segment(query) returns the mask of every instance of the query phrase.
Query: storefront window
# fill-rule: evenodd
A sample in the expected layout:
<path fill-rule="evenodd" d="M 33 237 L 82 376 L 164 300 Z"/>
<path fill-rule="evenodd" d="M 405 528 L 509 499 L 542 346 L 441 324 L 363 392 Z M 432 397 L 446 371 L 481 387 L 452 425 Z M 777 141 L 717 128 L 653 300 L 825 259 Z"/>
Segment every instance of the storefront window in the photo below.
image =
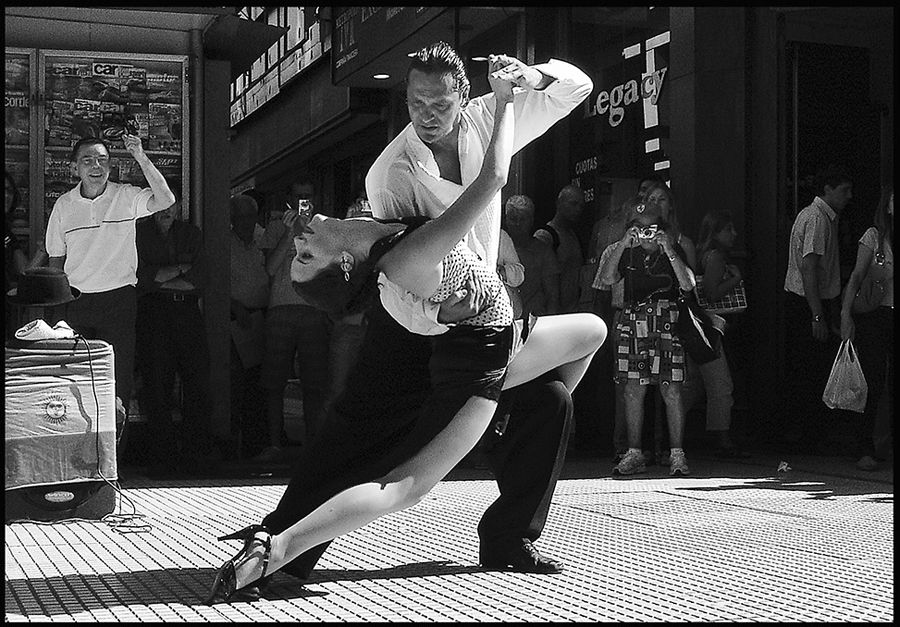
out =
<path fill-rule="evenodd" d="M 670 119 L 667 92 L 670 39 L 668 9 L 664 7 L 614 7 L 610 8 L 573 8 L 572 31 L 572 57 L 594 80 L 594 90 L 583 106 L 583 114 L 573 118 L 570 148 L 570 173 L 572 181 L 584 189 L 588 212 L 596 218 L 604 216 L 636 192 L 639 180 L 653 173 L 668 181 L 670 165 L 668 149 Z"/>
<path fill-rule="evenodd" d="M 24 246 L 28 246 L 30 235 L 30 218 L 29 214 L 30 198 L 30 144 L 31 116 L 29 96 L 32 90 L 31 57 L 27 52 L 17 53 L 7 50 L 5 58 L 5 116 L 6 120 L 5 135 L 5 171 L 12 177 L 19 192 L 19 202 L 8 217 L 13 232 Z"/>
<path fill-rule="evenodd" d="M 126 151 L 121 136 L 127 131 L 141 138 L 144 149 L 173 189 L 183 191 L 185 77 L 183 58 L 125 54 L 108 56 L 73 52 L 62 54 L 42 54 L 40 58 L 46 97 L 44 107 L 44 222 L 48 218 L 57 198 L 72 188 L 79 181 L 70 170 L 70 152 L 76 142 L 83 137 L 101 137 L 109 143 L 111 150 L 110 180 L 146 187 L 146 180 L 138 164 Z"/>

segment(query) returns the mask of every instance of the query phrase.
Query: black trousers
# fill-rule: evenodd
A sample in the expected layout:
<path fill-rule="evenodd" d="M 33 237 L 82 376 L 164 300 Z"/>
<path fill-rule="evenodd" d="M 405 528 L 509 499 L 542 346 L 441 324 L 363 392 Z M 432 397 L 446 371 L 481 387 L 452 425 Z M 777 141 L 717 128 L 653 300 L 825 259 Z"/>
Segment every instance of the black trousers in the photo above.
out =
<path fill-rule="evenodd" d="M 179 453 L 179 444 L 183 445 L 182 454 L 205 452 L 209 446 L 209 356 L 205 328 L 196 297 L 188 295 L 185 300 L 174 301 L 172 296 L 147 294 L 139 297 L 137 319 L 137 352 L 138 370 L 143 380 L 143 391 L 139 399 L 147 414 L 150 433 L 151 456 L 156 463 L 174 459 Z M 182 431 L 181 438 L 175 431 L 172 417 L 174 380 L 176 371 L 180 379 L 182 391 L 181 405 Z"/>
<path fill-rule="evenodd" d="M 115 384 L 116 394 L 122 401 L 127 411 L 132 394 L 134 373 L 135 336 L 136 314 L 137 309 L 136 292 L 134 286 L 125 286 L 108 292 L 82 293 L 79 299 L 67 304 L 65 308 L 56 307 L 53 311 L 54 319 L 50 321 L 51 326 L 60 320 L 64 320 L 76 331 L 88 339 L 99 339 L 107 342 L 112 346 L 114 353 Z"/>
<path fill-rule="evenodd" d="M 830 332 L 825 342 L 818 341 L 812 336 L 811 313 L 805 297 L 787 292 L 784 304 L 785 318 L 785 379 L 781 382 L 780 399 L 780 423 L 777 427 L 776 439 L 798 444 L 803 449 L 815 450 L 816 445 L 827 442 L 832 435 L 839 419 L 844 415 L 838 410 L 830 410 L 821 399 L 841 339 Z M 823 299 L 823 318 L 827 328 L 840 326 L 840 308 L 839 299 Z"/>
<path fill-rule="evenodd" d="M 440 431 L 464 399 L 433 402 L 428 371 L 431 346 L 427 337 L 413 335 L 396 323 L 376 301 L 368 315 L 368 326 L 358 359 L 350 375 L 346 389 L 330 411 L 321 429 L 302 451 L 294 467 L 292 477 L 276 509 L 262 521 L 274 533 L 280 533 L 343 489 L 379 478 L 416 453 Z M 486 451 L 500 488 L 500 497 L 488 508 L 478 527 L 482 543 L 507 537 L 537 539 L 545 524 L 551 498 L 563 463 L 572 417 L 571 397 L 562 384 L 551 375 L 502 393 L 495 418 L 488 430 L 502 431 L 503 435 L 489 434 L 485 440 Z M 324 543 L 304 553 L 283 568 L 284 572 L 306 579 L 329 543 Z"/>
<path fill-rule="evenodd" d="M 857 455 L 875 456 L 874 435 L 878 405 L 889 374 L 888 366 L 893 364 L 894 332 L 893 308 L 883 306 L 872 312 L 854 315 L 855 337 L 853 344 L 857 351 L 860 365 L 867 383 L 867 402 L 861 423 L 856 431 L 858 448 Z M 853 414 L 858 423 L 859 414 Z"/>

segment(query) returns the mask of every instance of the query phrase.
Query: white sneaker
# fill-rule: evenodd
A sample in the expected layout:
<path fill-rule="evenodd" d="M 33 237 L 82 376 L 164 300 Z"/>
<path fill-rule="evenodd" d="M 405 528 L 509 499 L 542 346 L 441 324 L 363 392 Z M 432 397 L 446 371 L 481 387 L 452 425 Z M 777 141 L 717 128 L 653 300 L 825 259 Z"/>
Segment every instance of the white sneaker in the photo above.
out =
<path fill-rule="evenodd" d="M 670 476 L 680 475 L 685 476 L 690 475 L 690 470 L 687 464 L 685 456 L 683 451 L 681 452 L 674 451 L 670 453 Z"/>
<path fill-rule="evenodd" d="M 644 456 L 640 452 L 629 450 L 617 465 L 613 468 L 613 475 L 629 475 L 646 471 Z"/>

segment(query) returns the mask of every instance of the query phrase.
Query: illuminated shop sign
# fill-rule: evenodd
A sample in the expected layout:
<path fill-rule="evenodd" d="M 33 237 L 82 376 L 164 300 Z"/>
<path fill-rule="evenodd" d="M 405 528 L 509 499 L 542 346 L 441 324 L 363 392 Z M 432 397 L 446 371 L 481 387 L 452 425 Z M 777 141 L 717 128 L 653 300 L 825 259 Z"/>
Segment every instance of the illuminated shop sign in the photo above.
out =
<path fill-rule="evenodd" d="M 618 85 L 608 91 L 601 91 L 598 95 L 596 101 L 589 114 L 590 116 L 608 114 L 608 121 L 610 126 L 615 127 L 621 123 L 625 116 L 625 108 L 644 99 L 648 99 L 651 105 L 656 105 L 662 89 L 667 68 L 663 67 L 642 77 L 640 81 L 633 79 Z"/>

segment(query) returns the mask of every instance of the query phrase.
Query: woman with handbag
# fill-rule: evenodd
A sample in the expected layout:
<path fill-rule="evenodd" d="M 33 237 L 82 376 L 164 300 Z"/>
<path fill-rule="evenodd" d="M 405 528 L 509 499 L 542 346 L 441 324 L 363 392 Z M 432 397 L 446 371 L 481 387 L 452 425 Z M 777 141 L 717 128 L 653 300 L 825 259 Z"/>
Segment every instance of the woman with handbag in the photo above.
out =
<path fill-rule="evenodd" d="M 627 228 L 618 245 L 605 260 L 599 269 L 602 283 L 611 286 L 624 277 L 624 308 L 616 329 L 616 381 L 624 385 L 625 414 L 629 449 L 613 470 L 614 475 L 627 475 L 645 471 L 645 460 L 641 450 L 641 434 L 644 417 L 644 399 L 648 385 L 657 385 L 665 403 L 671 449 L 670 458 L 670 475 L 688 475 L 689 471 L 682 445 L 684 426 L 684 411 L 681 394 L 681 386 L 684 379 L 684 349 L 675 329 L 678 313 L 676 301 L 680 289 L 689 293 L 694 287 L 694 276 L 685 261 L 685 253 L 668 232 L 669 226 L 655 205 L 646 205 L 637 196 L 627 201 Z"/>
<path fill-rule="evenodd" d="M 867 230 L 859 240 L 856 262 L 843 293 L 841 315 L 841 340 L 850 339 L 853 343 L 868 386 L 867 402 L 863 415 L 863 424 L 858 433 L 859 458 L 856 465 L 862 470 L 873 471 L 877 469 L 873 436 L 878 402 L 888 376 L 887 364 L 888 358 L 893 363 L 894 328 L 893 321 L 893 225 L 894 221 L 893 185 L 889 184 L 882 189 L 881 199 L 874 215 L 874 225 Z"/>
<path fill-rule="evenodd" d="M 736 240 L 737 234 L 730 211 L 709 211 L 702 220 L 698 240 L 699 269 L 708 301 L 713 304 L 742 283 L 742 276 L 737 266 L 731 262 L 730 255 Z M 698 366 L 706 393 L 706 430 L 715 435 L 715 456 L 722 458 L 745 458 L 749 455 L 737 447 L 731 436 L 733 397 L 733 380 L 722 342 L 718 358 Z"/>

